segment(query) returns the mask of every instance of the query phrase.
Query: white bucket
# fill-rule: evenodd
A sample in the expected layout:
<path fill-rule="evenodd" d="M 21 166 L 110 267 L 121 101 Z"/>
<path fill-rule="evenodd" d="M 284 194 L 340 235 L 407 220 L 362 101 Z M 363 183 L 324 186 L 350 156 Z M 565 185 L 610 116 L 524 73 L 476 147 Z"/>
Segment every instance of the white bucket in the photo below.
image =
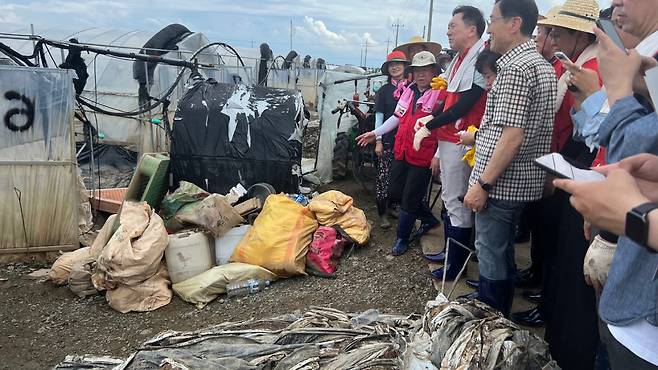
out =
<path fill-rule="evenodd" d="M 251 225 L 242 225 L 229 230 L 225 235 L 215 239 L 215 261 L 218 266 L 228 263 L 231 256 L 237 246 L 250 229 Z"/>
<path fill-rule="evenodd" d="M 165 251 L 165 255 L 167 266 L 172 283 L 177 283 L 200 274 L 208 270 L 213 267 L 212 246 L 211 239 L 201 232 L 188 231 L 170 235 L 169 238 L 169 243 Z"/>

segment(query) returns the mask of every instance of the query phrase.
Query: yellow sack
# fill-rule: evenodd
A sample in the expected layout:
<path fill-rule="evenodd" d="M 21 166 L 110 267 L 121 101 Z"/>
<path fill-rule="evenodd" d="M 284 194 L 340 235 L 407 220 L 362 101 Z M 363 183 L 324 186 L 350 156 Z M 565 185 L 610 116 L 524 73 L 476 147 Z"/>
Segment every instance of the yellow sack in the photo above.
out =
<path fill-rule="evenodd" d="M 272 272 L 281 277 L 287 277 L 297 275 L 305 275 L 305 265 L 306 255 L 314 232 L 318 228 L 318 224 L 310 210 L 295 202 L 284 195 L 270 195 L 267 199 L 261 212 L 248 232 L 234 251 L 231 257 L 230 262 L 240 262 L 260 266 Z"/>
<path fill-rule="evenodd" d="M 308 207 L 314 214 L 320 225 L 330 227 L 335 225 L 339 225 L 357 244 L 362 245 L 366 244 L 370 238 L 371 226 L 368 222 L 364 212 L 353 206 L 353 198 L 338 191 L 333 190 L 321 194 L 313 198 Z"/>
<path fill-rule="evenodd" d="M 221 294 L 226 293 L 226 287 L 229 283 L 243 281 L 251 279 L 266 280 L 273 281 L 278 278 L 275 274 L 261 267 L 242 263 L 230 263 L 214 267 L 207 271 L 191 278 L 173 285 L 174 292 L 182 299 L 197 306 L 198 309 L 202 308 Z"/>

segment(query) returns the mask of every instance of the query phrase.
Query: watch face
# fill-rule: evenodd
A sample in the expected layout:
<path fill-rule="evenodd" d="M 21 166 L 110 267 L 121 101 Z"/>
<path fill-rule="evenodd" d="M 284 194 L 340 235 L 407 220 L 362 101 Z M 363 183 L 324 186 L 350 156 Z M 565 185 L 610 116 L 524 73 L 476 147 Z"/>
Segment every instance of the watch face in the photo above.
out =
<path fill-rule="evenodd" d="M 644 215 L 640 215 L 632 211 L 627 213 L 625 229 L 625 232 L 628 237 L 635 242 L 642 245 L 646 244 L 647 230 L 647 226 Z"/>

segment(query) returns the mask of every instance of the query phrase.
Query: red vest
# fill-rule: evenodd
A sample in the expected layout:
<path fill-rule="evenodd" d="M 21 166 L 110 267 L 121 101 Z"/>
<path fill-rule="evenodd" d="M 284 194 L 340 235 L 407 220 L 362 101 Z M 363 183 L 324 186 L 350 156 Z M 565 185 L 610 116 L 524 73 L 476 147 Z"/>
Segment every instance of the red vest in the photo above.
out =
<path fill-rule="evenodd" d="M 429 168 L 432 159 L 437 150 L 438 144 L 436 130 L 432 130 L 430 136 L 423 139 L 419 150 L 417 152 L 413 147 L 413 142 L 415 133 L 414 126 L 417 120 L 428 115 L 428 113 L 424 113 L 419 107 L 415 107 L 415 113 L 412 106 L 407 111 L 405 115 L 401 117 L 394 143 L 394 156 L 395 160 L 403 160 L 412 165 Z"/>
<path fill-rule="evenodd" d="M 455 122 L 452 122 L 437 129 L 438 133 L 438 139 L 444 141 L 455 143 L 459 141 L 457 134 L 460 131 L 465 130 L 471 125 L 479 127 L 485 110 L 487 93 L 485 91 L 465 116 Z M 460 97 L 460 93 L 456 92 L 447 92 L 447 95 L 444 107 L 444 111 L 448 109 L 456 103 Z M 468 49 L 462 52 L 458 58 L 453 69 L 453 76 L 448 76 L 451 81 L 468 51 Z"/>

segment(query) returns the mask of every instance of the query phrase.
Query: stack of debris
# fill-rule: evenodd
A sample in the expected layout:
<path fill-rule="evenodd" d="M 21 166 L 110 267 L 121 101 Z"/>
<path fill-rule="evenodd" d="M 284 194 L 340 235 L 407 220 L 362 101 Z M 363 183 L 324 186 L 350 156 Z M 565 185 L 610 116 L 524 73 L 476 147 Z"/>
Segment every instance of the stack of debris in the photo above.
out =
<path fill-rule="evenodd" d="M 377 310 L 369 310 L 360 314 L 349 314 L 330 308 L 312 307 L 305 313 L 295 313 L 267 319 L 229 323 L 191 332 L 166 331 L 145 342 L 139 349 L 125 360 L 90 356 L 69 356 L 55 369 L 144 369 L 148 368 L 185 369 L 225 368 L 236 369 L 399 369 L 540 369 L 559 369 L 548 353 L 547 344 L 537 337 L 517 327 L 483 304 L 475 302 L 449 302 L 443 300 L 429 302 L 424 317 L 380 314 Z"/>
<path fill-rule="evenodd" d="M 407 369 L 443 369 L 528 370 L 549 370 L 560 369 L 551 358 L 546 342 L 526 330 L 521 330 L 517 325 L 503 317 L 500 312 L 477 300 L 468 301 L 461 299 L 450 303 L 442 294 L 436 300 L 427 302 L 422 328 L 411 336 L 410 350 L 406 354 L 404 361 Z"/>
<path fill-rule="evenodd" d="M 264 184 L 254 187 L 260 191 L 249 191 L 238 184 L 225 195 L 211 194 L 189 182 L 181 181 L 178 189 L 164 197 L 164 188 L 158 186 L 160 167 L 144 181 L 133 180 L 127 194 L 131 194 L 133 184 L 148 181 L 152 185 L 142 192 L 145 196 L 132 196 L 145 201 L 124 201 L 118 215 L 110 216 L 92 246 L 62 255 L 53 265 L 49 275 L 52 282 L 61 285 L 68 284 L 71 290 L 81 298 L 104 291 L 111 307 L 122 313 L 151 311 L 170 303 L 174 291 L 184 300 L 201 308 L 228 290 L 229 284 L 256 280 L 266 286 L 277 279 L 306 274 L 307 264 L 315 275 L 332 277 L 345 244 L 362 245 L 368 242 L 371 228 L 363 212 L 353 206 L 351 197 L 335 191 L 320 194 L 310 201 L 304 195 L 277 195 L 271 186 Z M 245 225 L 245 216 L 253 221 L 253 225 Z"/>

